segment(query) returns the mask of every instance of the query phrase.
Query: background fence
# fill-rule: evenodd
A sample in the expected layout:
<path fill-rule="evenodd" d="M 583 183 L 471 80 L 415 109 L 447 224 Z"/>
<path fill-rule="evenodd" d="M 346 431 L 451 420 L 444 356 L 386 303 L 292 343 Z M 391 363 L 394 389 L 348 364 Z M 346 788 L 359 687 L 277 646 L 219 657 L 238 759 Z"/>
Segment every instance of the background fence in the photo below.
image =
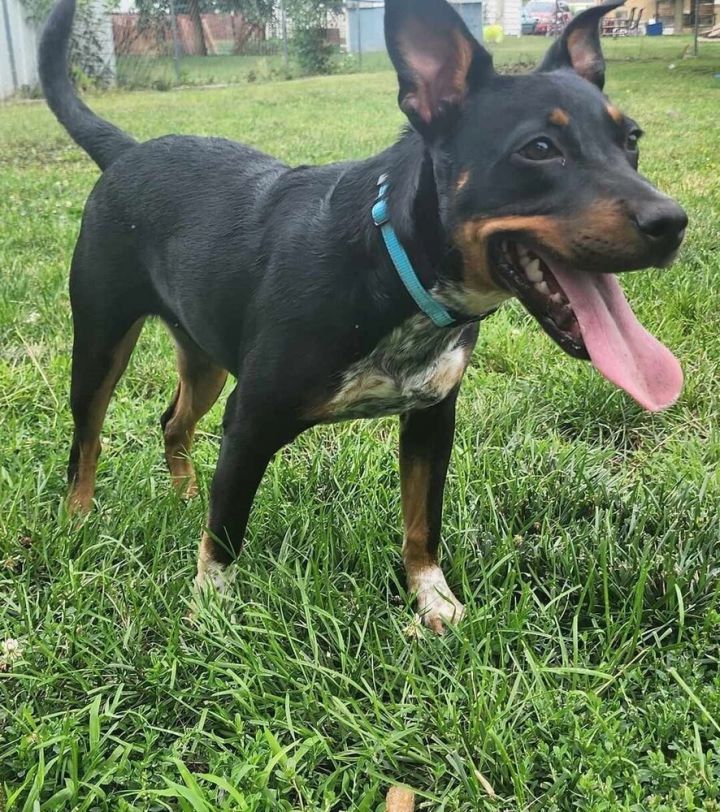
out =
<path fill-rule="evenodd" d="M 347 0 L 338 6 L 314 4 L 309 0 L 172 0 L 117 0 L 114 9 L 108 14 L 108 0 L 91 0 L 80 4 L 73 37 L 73 67 L 76 81 L 83 86 L 116 82 L 122 87 L 165 90 L 180 84 L 221 84 L 284 78 L 306 73 L 383 69 L 389 67 L 383 36 L 384 0 Z M 39 24 L 31 19 L 23 0 L 0 0 L 0 99 L 18 92 L 33 93 L 37 82 L 36 53 Z M 499 44 L 496 33 L 520 33 L 520 0 L 452 0 L 454 5 L 478 40 L 483 40 L 483 26 L 493 24 L 487 32 L 499 65 L 515 62 L 532 66 L 548 43 L 541 38 L 512 36 Z M 702 17 L 701 26 L 712 25 L 720 5 L 698 0 L 687 0 L 691 11 Z M 623 51 L 630 57 L 642 58 L 642 37 L 638 37 L 637 49 Z M 655 12 L 662 21 L 662 11 L 673 10 L 672 5 L 657 1 Z M 304 4 L 314 9 L 311 21 L 298 15 Z M 692 14 L 679 17 L 686 28 L 695 24 Z M 236 9 L 255 8 L 256 16 L 248 17 Z M 614 31 L 619 24 L 614 18 L 607 21 Z"/>
<path fill-rule="evenodd" d="M 323 10 L 315 14 L 311 24 L 297 26 L 280 1 L 265 6 L 262 20 L 249 18 L 235 11 L 192 12 L 191 1 L 184 5 L 172 3 L 168 14 L 152 15 L 128 11 L 111 15 L 119 84 L 130 86 L 149 86 L 162 87 L 167 84 L 186 83 L 250 81 L 313 72 L 329 72 L 343 55 L 346 41 L 346 16 L 343 8 Z M 314 50 L 314 63 L 308 51 Z"/>
<path fill-rule="evenodd" d="M 232 8 L 241 6 L 232 0 L 122 0 L 108 13 L 107 0 L 95 0 L 79 4 L 71 56 L 76 79 L 81 85 L 116 83 L 124 87 L 166 89 L 177 84 L 229 83 L 260 80 L 307 73 L 387 67 L 383 31 L 384 0 L 349 0 L 344 4 L 315 4 L 311 22 L 299 19 L 291 0 L 269 0 L 254 5 L 262 10 L 262 17 L 250 18 Z M 41 21 L 32 19 L 23 0 L 0 0 L 4 14 L 0 24 L 0 98 L 19 92 L 32 93 L 37 84 L 36 52 Z M 482 2 L 478 0 L 456 0 L 456 5 L 478 38 L 482 38 Z"/>

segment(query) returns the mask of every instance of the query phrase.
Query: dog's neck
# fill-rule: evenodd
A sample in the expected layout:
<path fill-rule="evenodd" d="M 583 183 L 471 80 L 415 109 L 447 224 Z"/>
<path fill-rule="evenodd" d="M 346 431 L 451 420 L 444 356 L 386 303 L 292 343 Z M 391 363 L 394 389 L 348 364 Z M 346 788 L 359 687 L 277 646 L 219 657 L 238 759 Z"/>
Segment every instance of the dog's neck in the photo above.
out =
<path fill-rule="evenodd" d="M 448 281 L 456 282 L 461 270 L 459 253 L 452 245 L 444 222 L 443 209 L 446 204 L 442 190 L 446 186 L 443 169 L 444 165 L 441 151 L 432 152 L 418 134 L 408 129 L 396 144 L 377 158 L 387 159 L 390 186 L 389 197 L 390 219 L 400 241 L 410 257 L 416 273 L 427 290 Z"/>
<path fill-rule="evenodd" d="M 448 195 L 442 191 L 450 187 L 443 177 L 444 162 L 440 151 L 433 153 L 417 133 L 408 129 L 394 145 L 371 158 L 346 164 L 327 197 L 329 219 L 324 228 L 331 224 L 338 242 L 353 254 L 353 264 L 367 269 L 362 278 L 356 280 L 363 288 L 363 295 L 373 308 L 372 320 L 384 329 L 394 327 L 402 320 L 417 313 L 417 307 L 408 295 L 386 248 L 380 229 L 373 222 L 370 212 L 379 194 L 378 178 L 385 174 L 389 177 L 387 198 L 390 221 L 398 239 L 408 255 L 415 273 L 427 291 L 436 291 L 457 282 L 462 277 L 462 260 L 459 250 L 451 243 L 443 214 Z M 463 313 L 453 305 L 454 312 Z"/>
<path fill-rule="evenodd" d="M 377 183 L 378 174 L 387 174 L 389 219 L 397 238 L 407 254 L 415 275 L 427 292 L 449 303 L 455 317 L 462 319 L 476 315 L 465 308 L 461 297 L 453 296 L 449 302 L 442 292 L 456 290 L 462 278 L 463 269 L 460 251 L 454 246 L 449 236 L 452 225 L 448 218 L 450 180 L 447 176 L 447 163 L 442 149 L 429 147 L 415 131 L 408 128 L 397 142 L 384 152 L 368 160 L 363 170 Z M 379 255 L 379 263 L 371 291 L 399 291 L 402 285 L 397 269 L 387 253 L 379 229 L 370 222 L 367 238 L 374 255 Z M 377 187 L 371 193 L 377 195 Z"/>

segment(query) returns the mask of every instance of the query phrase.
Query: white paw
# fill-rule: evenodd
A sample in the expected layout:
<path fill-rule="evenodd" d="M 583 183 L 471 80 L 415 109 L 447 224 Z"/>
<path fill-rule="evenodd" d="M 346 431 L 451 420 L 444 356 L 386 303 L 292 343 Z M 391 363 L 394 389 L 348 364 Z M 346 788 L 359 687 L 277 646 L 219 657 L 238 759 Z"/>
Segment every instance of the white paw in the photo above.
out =
<path fill-rule="evenodd" d="M 203 560 L 201 557 L 198 561 L 197 573 L 194 581 L 195 593 L 214 592 L 221 594 L 225 593 L 234 580 L 234 570 L 217 562 L 213 561 Z"/>
<path fill-rule="evenodd" d="M 434 566 L 413 572 L 409 577 L 409 587 L 416 595 L 417 611 L 423 623 L 433 631 L 443 635 L 445 626 L 458 624 L 461 620 L 465 611 L 464 607 L 457 599 L 448 586 L 441 568 Z"/>
<path fill-rule="evenodd" d="M 229 568 L 213 561 L 205 561 L 201 556 L 198 561 L 197 573 L 194 582 L 193 593 L 188 612 L 186 616 L 189 621 L 193 623 L 197 622 L 202 605 L 213 597 L 221 597 L 226 594 L 230 585 L 234 579 L 234 568 Z"/>

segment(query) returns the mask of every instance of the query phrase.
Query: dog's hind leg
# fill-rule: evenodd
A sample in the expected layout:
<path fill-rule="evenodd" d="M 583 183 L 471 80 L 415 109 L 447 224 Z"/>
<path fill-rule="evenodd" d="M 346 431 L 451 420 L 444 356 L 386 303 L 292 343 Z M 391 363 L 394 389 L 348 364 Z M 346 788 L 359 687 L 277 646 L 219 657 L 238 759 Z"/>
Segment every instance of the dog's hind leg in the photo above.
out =
<path fill-rule="evenodd" d="M 94 492 L 97 462 L 101 449 L 100 434 L 109 402 L 115 387 L 126 367 L 143 325 L 145 317 L 136 315 L 123 319 L 104 313 L 91 314 L 86 307 L 78 307 L 73 301 L 74 337 L 72 364 L 71 405 L 74 423 L 74 433 L 68 467 L 69 496 L 68 505 L 72 512 L 86 512 L 91 508 Z"/>
<path fill-rule="evenodd" d="M 437 560 L 437 552 L 441 530 L 443 493 L 454 435 L 457 388 L 444 400 L 432 407 L 407 413 L 401 417 L 400 454 L 401 492 L 404 524 L 403 556 L 407 577 L 408 590 L 416 594 L 418 612 L 424 624 L 437 633 L 443 633 L 444 625 L 459 623 L 465 609 L 450 590 Z"/>
<path fill-rule="evenodd" d="M 189 456 L 197 422 L 208 412 L 219 396 L 227 377 L 227 371 L 217 366 L 186 334 L 174 328 L 173 333 L 176 341 L 177 361 L 180 379 L 172 402 L 161 418 L 165 447 L 165 456 L 174 486 L 179 493 L 188 499 L 197 493 L 194 469 Z"/>

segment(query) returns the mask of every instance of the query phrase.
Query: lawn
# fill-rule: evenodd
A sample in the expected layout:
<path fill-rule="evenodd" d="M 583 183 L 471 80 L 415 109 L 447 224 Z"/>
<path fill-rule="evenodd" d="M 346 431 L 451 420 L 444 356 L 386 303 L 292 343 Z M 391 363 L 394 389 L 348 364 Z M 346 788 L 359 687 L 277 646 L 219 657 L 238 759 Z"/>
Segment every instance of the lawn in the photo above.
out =
<path fill-rule="evenodd" d="M 300 69 L 293 57 L 291 48 L 287 69 L 281 53 L 263 55 L 242 55 L 222 54 L 205 57 L 183 56 L 178 61 L 179 80 L 172 57 L 151 57 L 130 55 L 117 58 L 118 81 L 127 88 L 151 87 L 164 90 L 176 85 L 195 85 L 258 82 L 298 76 Z M 621 39 L 604 38 L 603 47 L 608 58 L 615 60 L 664 60 L 666 65 L 692 48 L 692 36 L 658 38 L 636 37 Z M 520 38 L 507 38 L 503 42 L 487 45 L 492 51 L 497 65 L 514 68 L 535 63 L 547 48 L 550 40 L 541 36 L 525 36 Z M 342 73 L 387 71 L 391 66 L 386 53 L 372 52 L 361 54 L 337 54 L 332 61 L 333 72 Z M 702 43 L 701 48 L 711 54 L 719 49 L 717 43 Z"/>
<path fill-rule="evenodd" d="M 212 603 L 189 623 L 190 587 L 220 431 L 220 405 L 204 420 L 195 453 L 202 496 L 187 505 L 172 494 L 164 467 L 158 420 L 176 385 L 171 344 L 158 324 L 148 326 L 109 411 L 98 481 L 98 507 L 84 523 L 73 523 L 63 510 L 64 470 L 72 425 L 67 405 L 71 335 L 66 273 L 84 202 L 98 170 L 67 138 L 41 102 L 0 106 L 0 645 L 0 810 L 379 810 L 389 782 L 410 784 L 427 810 L 720 810 L 720 385 L 720 80 L 720 44 L 695 61 L 663 49 L 654 61 L 612 62 L 607 92 L 645 127 L 641 169 L 687 208 L 691 223 L 681 257 L 672 269 L 627 277 L 626 289 L 639 317 L 681 358 L 688 381 L 678 405 L 659 415 L 646 414 L 586 366 L 565 356 L 515 304 L 486 322 L 460 399 L 458 430 L 446 497 L 443 558 L 449 582 L 469 610 L 463 625 L 442 638 L 413 634 L 413 610 L 402 575 L 396 420 L 349 424 L 310 431 L 272 462 L 256 502 L 235 588 L 223 604 Z M 174 131 L 240 138 L 298 164 L 365 156 L 389 144 L 401 126 L 392 74 L 380 72 L 212 89 L 108 94 L 91 99 L 92 107 L 142 138 Z"/>

